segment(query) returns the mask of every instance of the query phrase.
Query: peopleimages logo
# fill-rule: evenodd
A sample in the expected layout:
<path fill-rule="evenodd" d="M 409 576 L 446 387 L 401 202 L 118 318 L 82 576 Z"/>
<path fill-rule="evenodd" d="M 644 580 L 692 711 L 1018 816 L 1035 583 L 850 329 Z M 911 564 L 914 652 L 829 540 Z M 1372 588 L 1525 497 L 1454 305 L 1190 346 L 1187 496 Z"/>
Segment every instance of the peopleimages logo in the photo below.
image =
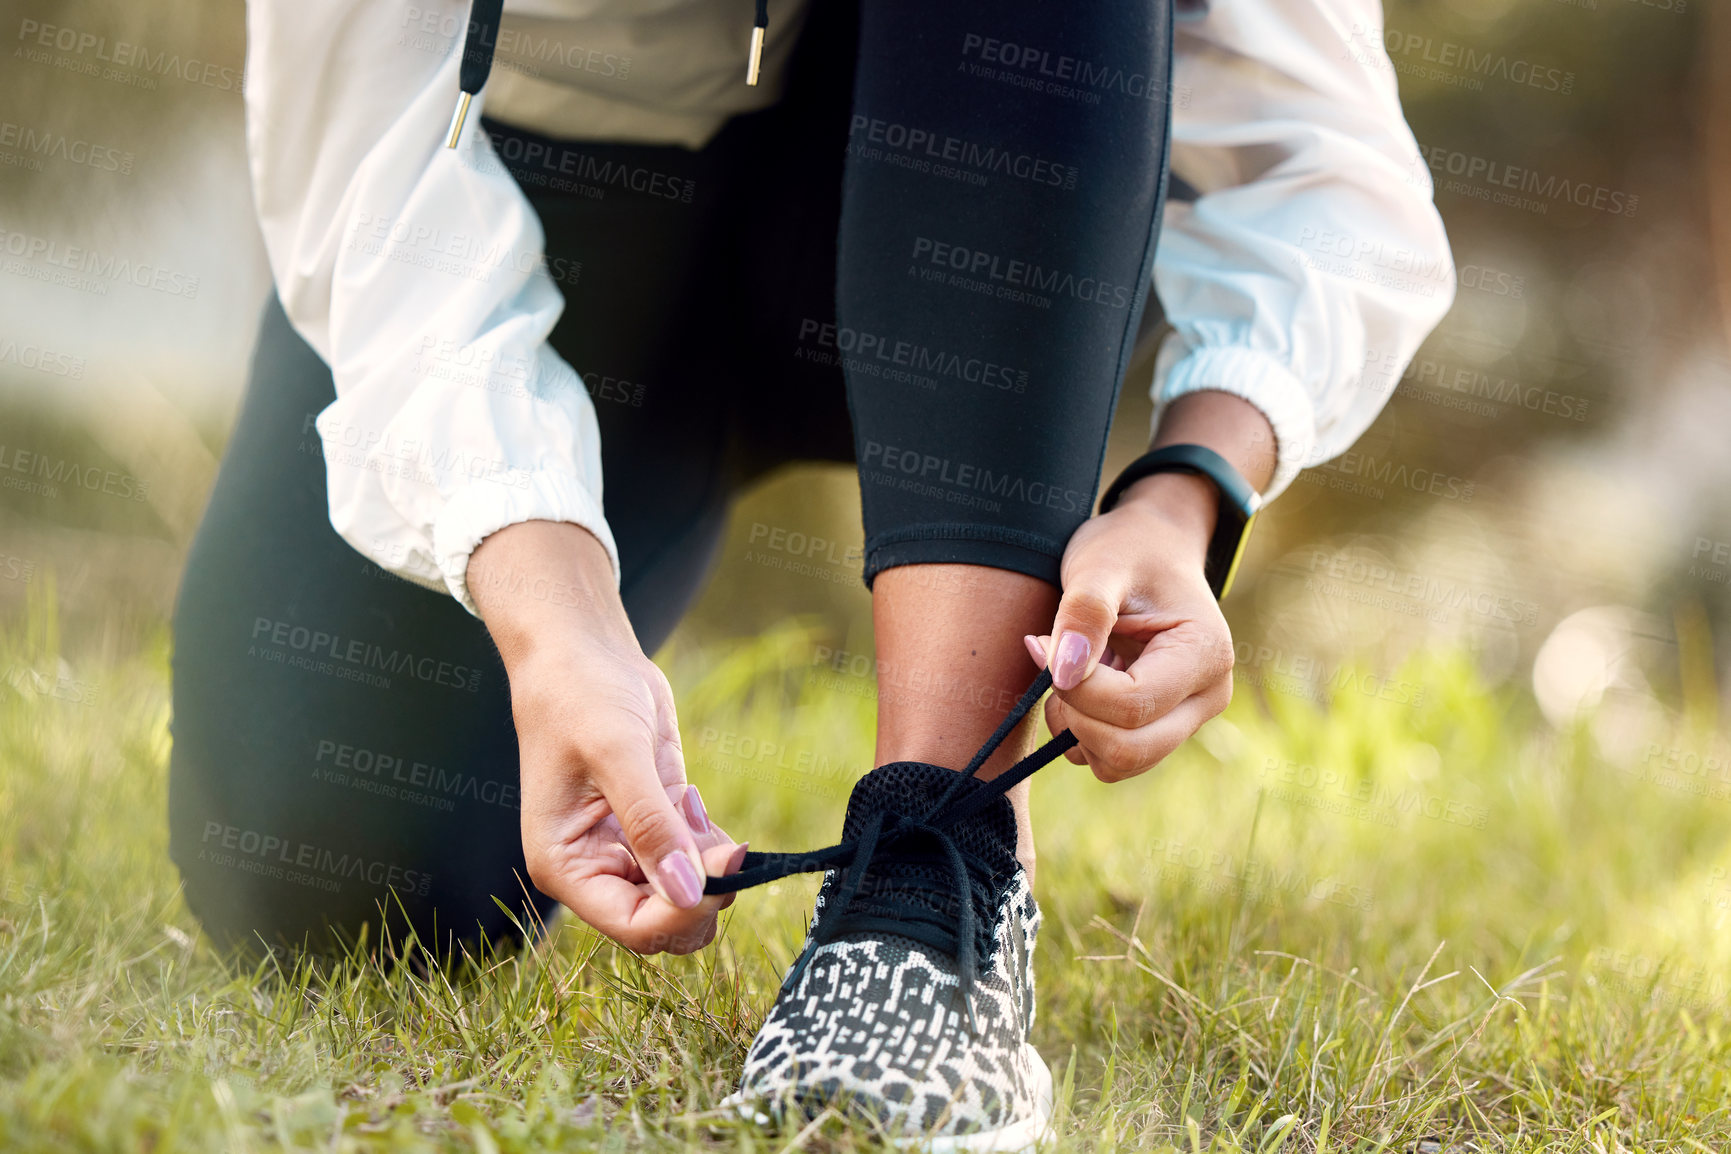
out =
<path fill-rule="evenodd" d="M 860 463 L 862 467 L 875 467 L 880 472 L 896 474 L 930 484 L 948 485 L 1009 500 L 1071 512 L 1085 512 L 1091 504 L 1091 496 L 1076 490 L 1037 480 L 1029 482 L 1026 478 L 909 449 L 869 440 Z"/>
<path fill-rule="evenodd" d="M 1380 486 L 1386 486 L 1470 503 L 1476 487 L 1473 481 L 1420 467 L 1410 467 L 1406 464 L 1356 451 L 1349 451 L 1318 466 L 1320 470 L 1333 472 L 1349 477 L 1361 478 Z"/>
<path fill-rule="evenodd" d="M 569 71 L 582 71 L 609 78 L 625 79 L 630 73 L 632 58 L 592 49 L 528 31 L 500 28 L 493 43 L 497 65 L 533 76 L 540 76 L 542 71 L 525 62 L 558 65 Z M 406 6 L 401 24 L 407 35 L 417 33 L 427 37 L 438 37 L 437 41 L 398 41 L 412 46 L 447 53 L 453 48 L 456 35 L 460 32 L 467 34 L 473 27 L 478 34 L 485 35 L 486 29 L 454 12 Z"/>
<path fill-rule="evenodd" d="M 1697 537 L 1692 556 L 1692 562 L 1687 571 L 1689 576 L 1717 584 L 1731 584 L 1731 542 L 1717 541 L 1704 537 Z"/>
<path fill-rule="evenodd" d="M 433 445 L 422 440 L 396 436 L 388 430 L 382 432 L 339 420 L 327 412 L 323 414 L 307 414 L 303 420 L 302 437 L 316 430 L 319 439 L 308 443 L 308 452 L 321 452 L 327 462 L 413 480 L 421 484 L 441 485 L 458 478 L 495 483 L 511 488 L 526 489 L 532 484 L 529 471 L 492 458 L 466 453 L 453 447 Z"/>
<path fill-rule="evenodd" d="M 798 336 L 801 345 L 816 344 L 821 350 L 832 350 L 847 357 L 880 361 L 913 371 L 1019 394 L 1027 390 L 1029 378 L 1028 371 L 999 363 L 987 358 L 971 356 L 832 323 L 803 317 Z M 801 359 L 818 359 L 804 355 L 805 349 L 794 352 Z"/>
<path fill-rule="evenodd" d="M 370 749 L 331 739 L 320 739 L 315 746 L 313 779 L 449 812 L 454 811 L 456 799 L 515 809 L 520 807 L 519 787 L 511 782 L 494 780 L 458 770 L 450 770 L 403 755 Z"/>
<path fill-rule="evenodd" d="M 1524 298 L 1525 277 L 1493 268 L 1472 264 L 1458 267 L 1457 282 L 1460 288 L 1517 300 Z"/>
<path fill-rule="evenodd" d="M 960 166 L 981 173 L 994 173 L 1067 190 L 1076 188 L 1080 171 L 1073 166 L 1058 163 L 1041 156 L 978 143 L 921 127 L 855 114 L 850 121 L 849 140 L 856 145 L 882 146 L 925 158 L 930 161 Z M 875 158 L 862 152 L 866 159 Z"/>
<path fill-rule="evenodd" d="M 1576 77 L 1572 71 L 1543 65 L 1490 50 L 1483 51 L 1452 41 L 1420 33 L 1389 28 L 1381 33 L 1381 41 L 1397 72 L 1432 77 L 1476 90 L 1482 89 L 1484 79 L 1499 79 L 1512 84 L 1566 95 L 1573 93 Z M 1377 29 L 1373 24 L 1354 24 L 1349 40 L 1368 46 L 1377 44 Z M 1349 49 L 1347 54 L 1360 64 L 1375 66 L 1380 62 L 1369 52 L 1354 53 Z"/>
<path fill-rule="evenodd" d="M 1326 584 L 1330 580 L 1392 595 L 1438 608 L 1464 611 L 1486 618 L 1524 625 L 1536 624 L 1539 611 L 1538 603 L 1440 576 L 1410 570 L 1373 558 L 1333 552 L 1312 550 L 1307 569 L 1311 577 L 1306 586 L 1325 593 L 1333 592 Z"/>
<path fill-rule="evenodd" d="M 1409 363 L 1402 377 L 1402 391 L 1421 390 L 1456 394 L 1489 404 L 1482 415 L 1495 415 L 1499 406 L 1516 407 L 1565 420 L 1584 421 L 1590 410 L 1590 399 L 1487 372 L 1474 366 L 1453 364 L 1426 357 L 1416 357 Z"/>
<path fill-rule="evenodd" d="M 1111 91 L 1135 98 L 1156 101 L 1164 100 L 1168 92 L 1166 87 L 1143 72 L 1053 52 L 1049 49 L 969 33 L 964 35 L 962 55 L 986 63 L 1033 73 L 1052 81 L 1103 91 Z"/>
<path fill-rule="evenodd" d="M 369 255 L 385 255 L 392 260 L 485 282 L 490 280 L 492 271 L 507 267 L 523 274 L 540 268 L 555 281 L 576 285 L 581 273 L 581 262 L 550 256 L 531 248 L 518 249 L 489 237 L 453 232 L 399 218 L 361 212 L 356 214 L 349 226 L 347 248 Z"/>
<path fill-rule="evenodd" d="M 1349 233 L 1307 226 L 1300 229 L 1297 238 L 1297 246 L 1328 256 L 1343 258 L 1348 261 L 1440 283 L 1446 283 L 1455 272 L 1448 256 L 1389 243 L 1381 237 L 1362 237 Z"/>
<path fill-rule="evenodd" d="M 19 52 L 36 63 L 54 63 L 42 49 L 51 49 L 89 60 L 84 71 L 95 70 L 100 63 L 176 79 L 222 91 L 243 91 L 245 78 L 242 70 L 164 50 L 153 51 L 145 46 L 121 40 L 110 42 L 107 37 L 72 28 L 25 19 L 20 22 L 17 40 L 24 44 Z"/>
<path fill-rule="evenodd" d="M 318 887 L 335 892 L 343 880 L 358 880 L 375 887 L 387 887 L 423 897 L 429 893 L 433 875 L 423 870 L 409 869 L 378 859 L 337 851 L 291 838 L 210 820 L 204 824 L 200 860 L 306 884 L 312 879 L 285 876 L 282 866 L 324 875 L 332 883 Z"/>
<path fill-rule="evenodd" d="M 64 133 L 20 125 L 10 121 L 0 121 L 0 148 L 15 149 L 34 159 L 56 159 L 98 170 L 130 175 L 133 169 L 134 154 L 114 147 L 68 137 Z"/>
<path fill-rule="evenodd" d="M 267 656 L 272 649 L 279 655 L 293 653 L 304 658 L 293 663 L 299 668 L 309 661 L 335 663 L 347 671 L 363 672 L 375 670 L 382 674 L 402 674 L 427 683 L 478 692 L 482 670 L 427 656 L 420 656 L 360 639 L 260 616 L 255 618 L 248 656 Z"/>
<path fill-rule="evenodd" d="M 35 344 L 22 344 L 12 339 L 0 339 L 0 365 L 13 365 L 50 375 L 78 379 L 83 377 L 86 367 L 84 358 L 61 352 L 57 352 Z"/>
<path fill-rule="evenodd" d="M 1451 186 L 1473 181 L 1535 197 L 1541 202 L 1562 202 L 1621 216 L 1634 216 L 1638 203 L 1638 196 L 1604 186 L 1554 175 L 1544 175 L 1538 171 L 1443 147 L 1420 143 L 1420 150 L 1432 171 L 1462 178 L 1445 186 L 1446 191 L 1471 191 Z"/>
<path fill-rule="evenodd" d="M 1360 668 L 1344 661 L 1331 666 L 1317 656 L 1291 653 L 1279 648 L 1240 641 L 1235 646 L 1234 676 L 1265 689 L 1327 704 L 1333 695 L 1349 692 L 1399 705 L 1421 706 L 1426 698 L 1426 688 L 1422 684 Z"/>
<path fill-rule="evenodd" d="M 655 198 L 690 204 L 695 198 L 696 182 L 646 167 L 603 158 L 559 142 L 526 141 L 520 137 L 502 132 L 491 132 L 490 137 L 494 152 L 515 170 L 529 169 L 591 183 L 595 186 L 616 188 Z"/>
<path fill-rule="evenodd" d="M 1057 269 L 1049 269 L 1039 264 L 918 235 L 914 241 L 911 258 L 916 264 L 923 263 L 960 272 L 970 277 L 1055 296 L 1067 296 L 1080 301 L 1102 304 L 1115 309 L 1128 308 L 1133 291 L 1132 287 Z"/>
<path fill-rule="evenodd" d="M 0 228 L 0 253 L 47 265 L 74 274 L 87 274 L 101 281 L 126 282 L 136 286 L 190 299 L 197 297 L 200 278 L 146 262 L 137 262 L 93 249 L 70 245 L 39 236 Z"/>
<path fill-rule="evenodd" d="M 86 466 L 63 458 L 53 458 L 41 453 L 0 444 L 0 474 L 13 473 L 36 479 L 32 484 L 18 484 L 13 477 L 0 477 L 0 483 L 9 488 L 24 488 L 50 496 L 58 496 L 58 486 L 63 485 L 131 500 L 144 501 L 149 493 L 147 482 L 123 473 L 93 465 Z"/>
<path fill-rule="evenodd" d="M 828 564 L 856 567 L 864 561 L 864 551 L 861 545 L 851 546 L 820 536 L 755 521 L 748 537 L 748 543 L 809 560 L 820 559 Z"/>

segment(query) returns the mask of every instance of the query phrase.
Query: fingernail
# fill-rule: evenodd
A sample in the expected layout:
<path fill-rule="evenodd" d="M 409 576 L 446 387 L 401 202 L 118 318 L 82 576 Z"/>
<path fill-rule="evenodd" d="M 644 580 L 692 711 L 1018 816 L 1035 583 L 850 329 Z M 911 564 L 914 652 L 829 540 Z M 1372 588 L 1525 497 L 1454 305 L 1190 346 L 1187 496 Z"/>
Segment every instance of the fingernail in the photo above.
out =
<path fill-rule="evenodd" d="M 1073 631 L 1066 631 L 1060 638 L 1052 664 L 1053 684 L 1058 690 L 1067 690 L 1080 683 L 1089 659 L 1089 641 L 1082 635 Z"/>
<path fill-rule="evenodd" d="M 731 874 L 739 871 L 742 865 L 749 846 L 749 841 L 739 844 L 731 854 L 724 868 L 724 874 Z"/>
<path fill-rule="evenodd" d="M 659 882 L 668 899 L 681 909 L 689 909 L 698 905 L 702 898 L 703 885 L 691 861 L 683 852 L 675 851 L 662 859 L 657 872 Z"/>
<path fill-rule="evenodd" d="M 697 787 L 693 785 L 688 785 L 682 800 L 688 824 L 695 833 L 702 834 L 709 832 L 711 824 Z"/>
<path fill-rule="evenodd" d="M 1032 635 L 1025 635 L 1023 639 L 1026 649 L 1037 666 L 1043 667 L 1045 663 L 1045 654 L 1036 637 Z"/>

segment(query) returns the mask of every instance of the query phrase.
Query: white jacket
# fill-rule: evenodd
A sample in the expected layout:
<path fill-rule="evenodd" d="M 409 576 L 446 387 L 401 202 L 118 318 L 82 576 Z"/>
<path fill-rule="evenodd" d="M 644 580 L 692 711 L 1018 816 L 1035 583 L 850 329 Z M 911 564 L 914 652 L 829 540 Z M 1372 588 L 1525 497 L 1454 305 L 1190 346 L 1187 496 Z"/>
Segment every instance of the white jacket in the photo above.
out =
<path fill-rule="evenodd" d="M 473 613 L 465 576 L 470 552 L 491 532 L 526 519 L 566 521 L 588 528 L 619 562 L 604 514 L 597 420 L 586 388 L 546 342 L 563 305 L 536 215 L 479 130 L 479 101 L 456 151 L 443 146 L 455 102 L 465 2 L 411 6 L 384 0 L 250 0 L 246 97 L 249 150 L 257 209 L 277 288 L 291 322 L 333 369 L 337 398 L 316 420 L 326 450 L 331 524 L 360 553 L 410 580 L 449 591 Z M 1214 0 L 1208 10 L 1181 15 L 1175 39 L 1172 171 L 1196 196 L 1168 204 L 1155 262 L 1155 286 L 1174 331 L 1160 350 L 1153 387 L 1156 408 L 1187 392 L 1218 388 L 1245 397 L 1268 417 L 1279 443 L 1272 498 L 1303 468 L 1344 452 L 1374 419 L 1406 362 L 1453 301 L 1454 273 L 1428 174 L 1399 106 L 1394 72 L 1383 49 L 1380 0 Z M 742 79 L 752 0 L 509 0 L 498 62 L 482 98 L 502 121 L 570 134 L 589 109 L 599 136 L 698 145 L 732 113 L 770 101 L 802 13 L 793 3 L 775 6 L 763 88 L 745 90 Z M 617 97 L 621 63 L 638 85 Z M 660 67 L 632 61 L 633 45 Z"/>

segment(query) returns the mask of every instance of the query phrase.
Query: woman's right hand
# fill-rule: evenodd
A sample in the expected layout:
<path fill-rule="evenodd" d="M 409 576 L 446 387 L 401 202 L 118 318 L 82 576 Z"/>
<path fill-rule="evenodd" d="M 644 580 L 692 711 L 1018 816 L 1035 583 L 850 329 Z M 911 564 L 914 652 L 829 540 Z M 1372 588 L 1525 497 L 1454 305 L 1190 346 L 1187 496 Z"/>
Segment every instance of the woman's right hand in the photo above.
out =
<path fill-rule="evenodd" d="M 489 535 L 470 557 L 469 587 L 507 666 L 521 757 L 522 837 L 531 882 L 612 939 L 642 953 L 695 951 L 714 939 L 717 914 L 733 897 L 703 897 L 704 877 L 736 872 L 746 851 L 708 818 L 696 787 L 687 784 L 672 694 L 665 677 L 639 648 L 615 589 L 610 562 L 600 543 L 587 530 L 568 524 L 530 520 Z"/>

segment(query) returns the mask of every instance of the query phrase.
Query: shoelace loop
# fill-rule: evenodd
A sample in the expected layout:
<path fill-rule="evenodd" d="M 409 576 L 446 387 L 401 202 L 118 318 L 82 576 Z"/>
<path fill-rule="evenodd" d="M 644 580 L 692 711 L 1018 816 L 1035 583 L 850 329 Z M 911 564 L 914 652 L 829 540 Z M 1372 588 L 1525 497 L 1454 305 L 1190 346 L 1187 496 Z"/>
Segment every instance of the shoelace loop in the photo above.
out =
<path fill-rule="evenodd" d="M 989 782 L 978 783 L 977 772 L 1051 685 L 1050 671 L 1042 671 L 985 743 L 930 809 L 919 818 L 890 817 L 882 808 L 868 818 L 856 838 L 804 853 L 763 853 L 748 851 L 739 872 L 706 880 L 705 894 L 732 893 L 796 874 L 836 868 L 841 872 L 831 908 L 819 916 L 806 948 L 782 985 L 784 991 L 793 989 L 819 950 L 849 928 L 863 928 L 871 923 L 846 916 L 880 850 L 923 837 L 936 844 L 952 884 L 951 896 L 955 898 L 955 955 L 959 971 L 958 989 L 972 1029 L 978 1031 L 971 998 L 978 960 L 974 872 L 950 831 L 1078 743 L 1071 731 L 1065 730 Z M 927 910 L 892 901 L 884 904 L 893 912 L 930 917 Z M 925 941 L 930 937 L 889 926 L 877 926 Z M 973 785 L 973 792 L 964 799 L 960 796 Z"/>

